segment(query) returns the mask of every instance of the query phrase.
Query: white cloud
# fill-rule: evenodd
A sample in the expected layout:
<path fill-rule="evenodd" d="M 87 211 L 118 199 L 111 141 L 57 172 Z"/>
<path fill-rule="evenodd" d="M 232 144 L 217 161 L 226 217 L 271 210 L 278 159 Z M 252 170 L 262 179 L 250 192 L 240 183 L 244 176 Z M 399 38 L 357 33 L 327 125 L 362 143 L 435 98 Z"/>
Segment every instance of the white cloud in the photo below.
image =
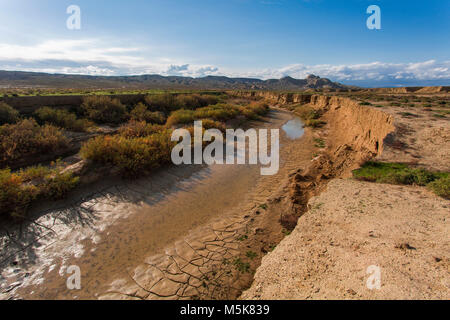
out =
<path fill-rule="evenodd" d="M 168 57 L 158 56 L 155 49 L 144 47 L 123 47 L 96 39 L 88 39 L 84 40 L 49 40 L 33 45 L 23 45 L 0 43 L 0 69 L 9 70 L 36 71 L 53 73 L 101 75 L 127 75 L 154 74 L 199 77 L 209 75 L 221 75 L 239 77 L 254 77 L 264 79 L 291 76 L 297 78 L 305 78 L 308 74 L 313 74 L 339 81 L 364 80 L 378 81 L 389 80 L 429 80 L 450 79 L 450 61 L 441 61 L 431 60 L 413 63 L 395 63 L 375 62 L 363 64 L 354 64 L 336 65 L 324 64 L 314 65 L 294 64 L 279 68 L 269 68 L 260 70 L 246 71 L 221 68 L 217 66 L 193 64 L 188 61 L 182 61 Z"/>
<path fill-rule="evenodd" d="M 247 76 L 252 76 L 266 79 L 269 78 L 278 78 L 288 76 L 299 78 L 304 78 L 309 74 L 313 74 L 338 80 L 373 80 L 377 81 L 390 79 L 425 80 L 450 79 L 450 61 L 437 62 L 433 60 L 416 63 L 390 63 L 376 62 L 364 64 L 334 65 L 325 64 L 323 65 L 314 65 L 310 66 L 301 64 L 296 64 L 277 69 L 269 69 L 258 72 L 253 72 L 247 73 Z"/>

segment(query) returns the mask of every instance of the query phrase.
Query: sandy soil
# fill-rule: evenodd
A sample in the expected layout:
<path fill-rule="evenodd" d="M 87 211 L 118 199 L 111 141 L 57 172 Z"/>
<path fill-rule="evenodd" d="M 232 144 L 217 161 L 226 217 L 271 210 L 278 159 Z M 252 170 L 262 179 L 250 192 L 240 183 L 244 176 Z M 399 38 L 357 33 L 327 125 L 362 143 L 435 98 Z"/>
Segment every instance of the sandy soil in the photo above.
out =
<path fill-rule="evenodd" d="M 329 182 L 325 192 L 310 199 L 307 212 L 300 218 L 294 231 L 281 242 L 273 252 L 264 257 L 250 289 L 242 294 L 241 299 L 450 299 L 450 201 L 438 197 L 423 187 L 387 185 L 339 179 Z M 395 129 L 384 140 L 382 153 L 377 156 L 377 161 L 402 162 L 434 170 L 450 171 L 450 124 L 448 117 L 436 119 L 429 110 L 416 107 L 394 107 L 385 105 L 381 110 L 392 116 Z M 367 282 L 373 273 L 367 273 L 369 265 L 380 267 L 381 289 L 369 289 Z M 345 116 L 339 120 L 345 121 Z"/>
<path fill-rule="evenodd" d="M 252 288 L 242 295 L 241 299 L 450 299 L 450 240 L 449 201 L 436 197 L 423 188 L 400 186 L 393 186 L 338 179 L 329 183 L 327 191 L 309 201 L 310 210 L 300 218 L 294 231 L 280 243 L 272 253 L 263 258 L 262 265 L 258 268 Z M 379 266 L 381 273 L 381 289 L 371 289 L 367 287 L 366 283 L 370 275 L 365 273 L 370 265 Z"/>

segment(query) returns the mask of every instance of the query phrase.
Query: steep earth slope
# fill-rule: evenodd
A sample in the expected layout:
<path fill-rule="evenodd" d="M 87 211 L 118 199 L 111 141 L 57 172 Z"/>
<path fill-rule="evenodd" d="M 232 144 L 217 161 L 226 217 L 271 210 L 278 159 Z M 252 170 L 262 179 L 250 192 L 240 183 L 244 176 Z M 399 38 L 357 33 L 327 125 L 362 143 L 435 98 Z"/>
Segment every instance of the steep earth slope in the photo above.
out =
<path fill-rule="evenodd" d="M 415 110 L 415 116 L 405 116 L 404 109 L 392 106 L 382 110 L 361 106 L 356 102 L 344 98 L 312 96 L 311 103 L 313 107 L 327 110 L 329 146 L 325 155 L 319 157 L 311 167 L 319 167 L 326 176 L 321 164 L 330 160 L 319 160 L 324 157 L 331 159 L 334 168 L 341 168 L 340 175 L 327 175 L 324 179 L 329 181 L 325 192 L 313 197 L 304 196 L 308 172 L 299 174 L 292 183 L 292 188 L 298 191 L 291 194 L 292 202 L 299 199 L 308 200 L 308 211 L 300 218 L 294 231 L 281 242 L 274 251 L 263 258 L 252 285 L 240 298 L 247 299 L 450 299 L 450 283 L 448 275 L 450 267 L 450 235 L 449 213 L 450 201 L 438 197 L 423 187 L 401 186 L 360 182 L 350 179 L 328 180 L 332 177 L 347 177 L 352 166 L 342 166 L 332 158 L 341 160 L 345 165 L 349 157 L 338 157 L 342 150 L 353 149 L 357 158 L 350 162 L 354 166 L 360 161 L 375 156 L 382 161 L 396 161 L 409 163 L 414 159 L 414 164 L 431 169 L 450 170 L 448 159 L 450 126 L 447 119 L 434 119 L 427 111 Z M 374 276 L 373 267 L 380 271 L 380 288 L 374 288 L 366 283 Z"/>

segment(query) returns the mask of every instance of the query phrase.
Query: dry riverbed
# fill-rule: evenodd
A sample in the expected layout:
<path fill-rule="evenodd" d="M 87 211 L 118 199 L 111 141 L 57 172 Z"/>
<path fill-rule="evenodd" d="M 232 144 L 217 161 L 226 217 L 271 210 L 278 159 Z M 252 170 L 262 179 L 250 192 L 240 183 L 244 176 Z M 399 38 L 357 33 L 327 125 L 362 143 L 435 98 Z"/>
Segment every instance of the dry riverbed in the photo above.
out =
<path fill-rule="evenodd" d="M 289 137 L 281 130 L 280 171 L 275 176 L 261 176 L 258 166 L 241 165 L 237 166 L 186 166 L 166 168 L 148 177 L 129 182 L 114 178 L 96 183 L 79 191 L 68 200 L 35 208 L 32 220 L 18 227 L 6 226 L 1 231 L 2 251 L 0 255 L 1 273 L 0 285 L 2 298 L 51 299 L 181 299 L 237 298 L 251 283 L 254 271 L 265 254 L 274 248 L 288 231 L 279 223 L 280 215 L 267 210 L 267 199 L 288 181 L 289 173 L 303 163 L 308 164 L 315 149 L 311 131 L 307 131 L 303 138 Z M 279 128 L 294 117 L 291 113 L 274 109 L 258 127 Z M 67 290 L 67 268 L 73 264 L 81 268 L 81 290 Z"/>

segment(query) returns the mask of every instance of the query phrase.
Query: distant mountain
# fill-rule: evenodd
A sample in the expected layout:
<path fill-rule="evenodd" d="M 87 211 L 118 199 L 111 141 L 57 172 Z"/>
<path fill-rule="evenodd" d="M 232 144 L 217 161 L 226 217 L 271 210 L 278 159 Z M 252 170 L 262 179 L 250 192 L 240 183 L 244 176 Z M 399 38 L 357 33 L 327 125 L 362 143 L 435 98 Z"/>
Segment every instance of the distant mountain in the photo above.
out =
<path fill-rule="evenodd" d="M 99 76 L 77 75 L 52 74 L 32 72 L 10 71 L 0 71 L 0 88 L 30 87 L 51 88 L 65 88 L 96 89 L 102 88 L 115 89 L 216 89 L 279 90 L 296 90 L 319 89 L 348 89 L 353 87 L 334 82 L 328 79 L 310 75 L 305 79 L 295 79 L 291 77 L 286 77 L 279 79 L 273 79 L 265 80 L 250 78 L 231 78 L 223 76 L 209 76 L 198 78 L 175 76 L 148 75 L 130 76 Z"/>

